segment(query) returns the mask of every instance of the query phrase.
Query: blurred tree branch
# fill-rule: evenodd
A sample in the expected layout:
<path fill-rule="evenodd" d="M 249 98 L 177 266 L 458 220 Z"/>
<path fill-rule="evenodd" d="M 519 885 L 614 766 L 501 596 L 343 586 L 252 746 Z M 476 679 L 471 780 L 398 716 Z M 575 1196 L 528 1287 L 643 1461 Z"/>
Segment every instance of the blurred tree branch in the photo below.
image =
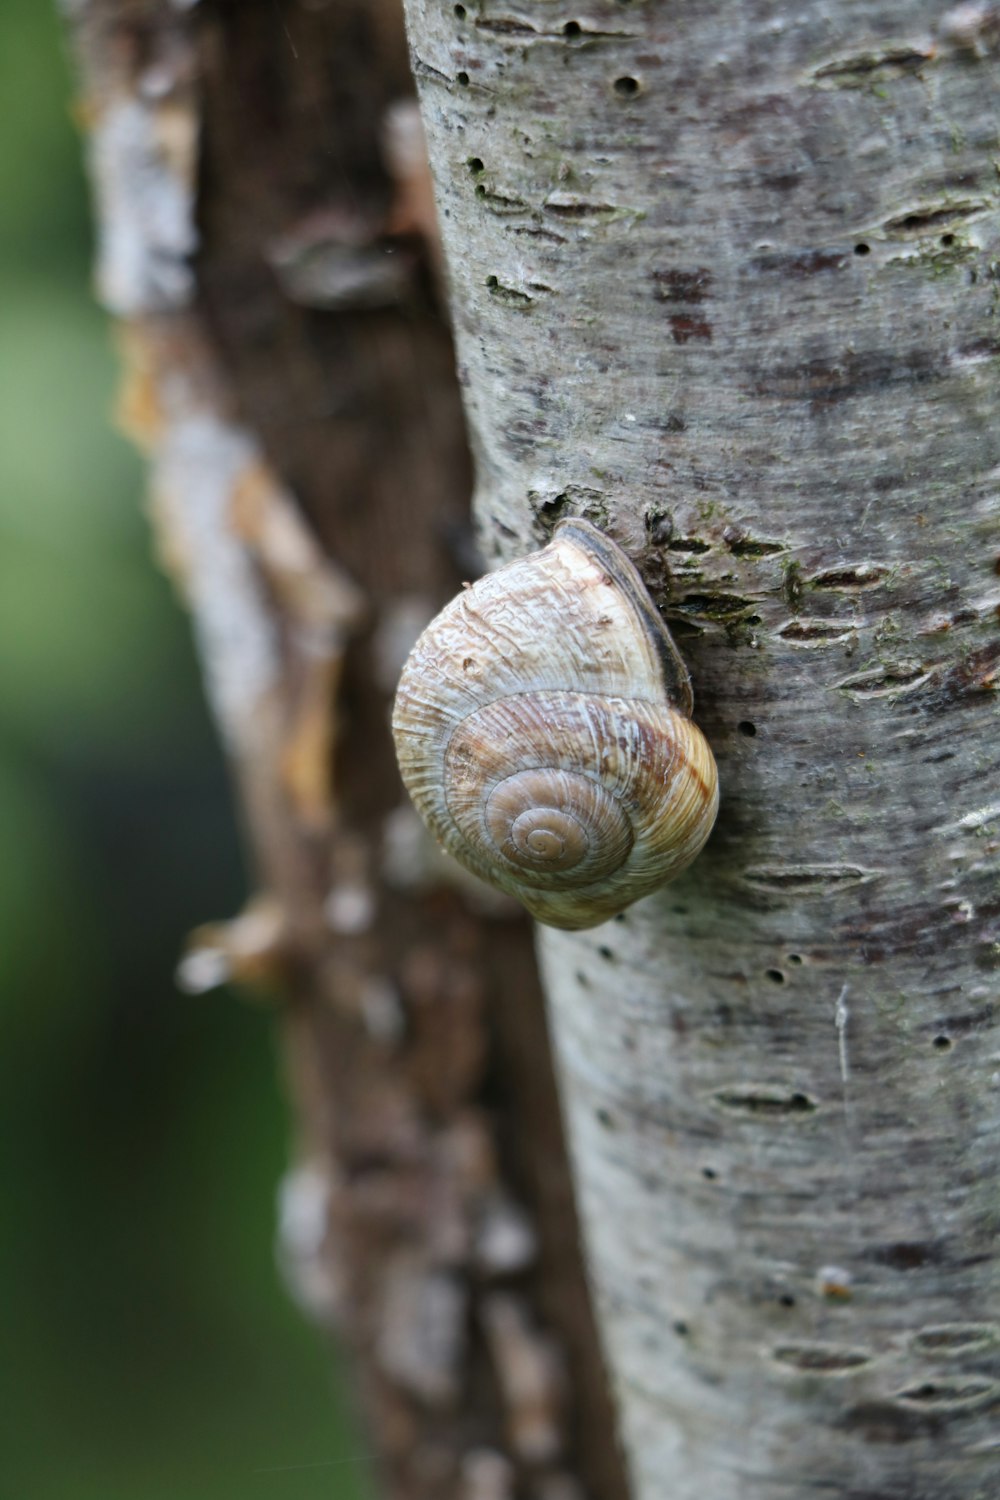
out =
<path fill-rule="evenodd" d="M 197 932 L 178 972 L 189 989 L 230 980 L 278 994 L 298 1142 L 282 1198 L 280 1258 L 296 1296 L 353 1349 L 358 1390 L 383 1492 L 400 1500 L 492 1500 L 529 1487 L 541 1499 L 624 1495 L 586 1292 L 530 934 L 517 912 L 450 888 L 400 794 L 388 733 L 388 711 L 399 665 L 417 630 L 477 563 L 465 508 L 471 480 L 449 332 L 437 301 L 440 271 L 424 152 L 397 5 L 363 0 L 332 6 L 94 0 L 72 7 L 97 217 L 99 294 L 118 320 L 124 369 L 121 420 L 149 456 L 153 515 L 160 554 L 190 605 L 207 685 L 238 788 L 260 892 L 239 918 Z"/>

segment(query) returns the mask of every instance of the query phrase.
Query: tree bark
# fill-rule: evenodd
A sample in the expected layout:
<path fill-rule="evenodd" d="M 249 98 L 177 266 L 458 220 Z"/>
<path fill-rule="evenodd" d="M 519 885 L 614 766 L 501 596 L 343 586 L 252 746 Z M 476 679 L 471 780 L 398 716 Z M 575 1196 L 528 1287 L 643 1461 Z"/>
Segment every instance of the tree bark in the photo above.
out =
<path fill-rule="evenodd" d="M 778 1500 L 817 1492 L 860 1500 L 982 1500 L 1000 1490 L 997 1159 L 1000 794 L 998 517 L 996 120 L 1000 26 L 993 8 L 832 0 L 796 5 L 535 0 L 406 0 L 412 54 L 438 192 L 459 366 L 478 474 L 475 508 L 483 551 L 492 564 L 540 546 L 563 514 L 585 514 L 622 544 L 642 569 L 692 669 L 697 717 L 717 756 L 723 800 L 716 833 L 697 865 L 673 886 L 593 933 L 540 933 L 540 951 L 592 1277 L 636 1500 Z"/>
<path fill-rule="evenodd" d="M 97 210 L 99 291 L 119 322 L 125 369 L 121 418 L 148 455 L 159 549 L 191 607 L 208 689 L 238 784 L 258 893 L 238 919 L 197 932 L 179 974 L 190 990 L 231 979 L 284 997 L 281 1026 L 299 1144 L 282 1196 L 280 1259 L 298 1299 L 349 1344 L 382 1493 L 395 1500 L 624 1500 L 624 1482 L 584 1279 L 561 1125 L 527 923 L 510 907 L 458 890 L 402 805 L 387 723 L 401 659 L 419 628 L 476 567 L 466 509 L 470 472 L 449 331 L 438 306 L 433 216 L 398 4 L 385 0 L 181 4 L 179 0 L 76 0 L 72 5 Z"/>

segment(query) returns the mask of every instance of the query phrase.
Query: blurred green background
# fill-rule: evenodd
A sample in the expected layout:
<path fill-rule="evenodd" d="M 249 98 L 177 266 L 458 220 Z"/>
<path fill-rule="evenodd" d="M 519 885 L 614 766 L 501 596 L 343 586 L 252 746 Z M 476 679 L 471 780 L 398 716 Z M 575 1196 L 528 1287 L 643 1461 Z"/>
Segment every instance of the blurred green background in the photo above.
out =
<path fill-rule="evenodd" d="M 3 1155 L 0 1275 L 5 1310 L 0 1381 L 0 1497 L 4 1500 L 286 1500 L 323 1495 L 351 1500 L 362 1492 L 356 1439 L 339 1423 L 329 1351 L 286 1299 L 273 1264 L 274 1199 L 288 1144 L 269 1015 L 223 993 L 197 999 L 179 996 L 171 976 L 184 935 L 194 924 L 238 910 L 246 888 L 221 758 L 207 718 L 185 619 L 151 559 L 140 461 L 109 426 L 116 372 L 108 322 L 92 301 L 87 193 L 69 107 L 72 91 L 65 38 L 56 15 L 41 0 L 3 0 L 0 21 L 0 539 L 0 1151 Z"/>

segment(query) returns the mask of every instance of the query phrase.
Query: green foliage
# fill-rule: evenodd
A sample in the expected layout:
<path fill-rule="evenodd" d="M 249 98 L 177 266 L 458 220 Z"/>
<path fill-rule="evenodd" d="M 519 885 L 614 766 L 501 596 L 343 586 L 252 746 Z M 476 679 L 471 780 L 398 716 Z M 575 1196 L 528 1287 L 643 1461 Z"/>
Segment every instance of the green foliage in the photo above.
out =
<path fill-rule="evenodd" d="M 58 19 L 35 0 L 6 0 L 0 14 L 0 92 L 6 104 L 0 158 L 0 673 L 0 1162 L 4 1186 L 0 1264 L 6 1311 L 0 1392 L 3 1494 L 31 1500 L 292 1500 L 319 1495 L 354 1500 L 366 1490 L 355 1438 L 337 1417 L 328 1350 L 289 1304 L 272 1263 L 274 1194 L 285 1160 L 287 1126 L 274 1066 L 271 1017 L 225 998 L 181 999 L 172 988 L 172 969 L 185 932 L 197 922 L 237 910 L 245 887 L 220 755 L 203 704 L 186 621 L 151 560 L 138 459 L 108 426 L 115 374 L 107 322 L 90 301 L 86 192 L 69 108 L 71 93 Z"/>

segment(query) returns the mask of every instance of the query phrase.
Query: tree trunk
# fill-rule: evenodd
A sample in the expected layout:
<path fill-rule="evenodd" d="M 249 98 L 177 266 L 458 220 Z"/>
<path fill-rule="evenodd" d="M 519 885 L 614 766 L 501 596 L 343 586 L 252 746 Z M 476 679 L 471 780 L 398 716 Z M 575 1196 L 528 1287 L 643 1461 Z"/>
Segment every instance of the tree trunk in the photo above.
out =
<path fill-rule="evenodd" d="M 563 514 L 584 514 L 637 560 L 686 656 L 723 789 L 718 827 L 702 859 L 676 884 L 593 933 L 540 932 L 540 948 L 592 1279 L 616 1391 L 635 1500 L 772 1500 L 814 1492 L 868 1500 L 968 1500 L 1000 1491 L 997 1154 L 1000 793 L 998 517 L 996 120 L 1000 26 L 994 9 L 836 0 L 794 6 L 589 2 L 581 8 L 523 0 L 407 0 L 409 31 L 448 258 L 457 352 L 477 467 L 476 517 L 491 564 L 539 546 Z"/>
<path fill-rule="evenodd" d="M 540 949 L 591 1275 L 636 1500 L 786 1500 L 815 1491 L 856 1500 L 985 1500 L 1000 1488 L 996 1148 L 1000 1115 L 997 972 L 1000 957 L 996 361 L 996 15 L 986 8 L 807 0 L 796 7 L 590 0 L 578 11 L 550 0 L 408 0 L 410 38 L 437 186 L 458 362 L 476 458 L 478 535 L 491 565 L 542 544 L 562 514 L 584 514 L 620 541 L 642 570 L 686 657 L 724 794 L 717 833 L 683 880 L 591 934 L 541 933 Z M 163 544 L 192 604 L 213 697 L 242 793 L 264 896 L 237 923 L 201 935 L 181 972 L 195 986 L 226 973 L 280 984 L 302 1155 L 286 1191 L 284 1257 L 302 1297 L 352 1343 L 385 1492 L 397 1500 L 562 1500 L 578 1481 L 594 1500 L 624 1495 L 583 1283 L 542 1017 L 522 923 L 441 882 L 400 809 L 385 724 L 395 669 L 417 625 L 473 570 L 460 517 L 469 474 L 421 176 L 394 104 L 410 87 L 392 0 L 268 3 L 77 0 L 108 303 L 127 322 L 128 421 L 151 453 Z"/>

